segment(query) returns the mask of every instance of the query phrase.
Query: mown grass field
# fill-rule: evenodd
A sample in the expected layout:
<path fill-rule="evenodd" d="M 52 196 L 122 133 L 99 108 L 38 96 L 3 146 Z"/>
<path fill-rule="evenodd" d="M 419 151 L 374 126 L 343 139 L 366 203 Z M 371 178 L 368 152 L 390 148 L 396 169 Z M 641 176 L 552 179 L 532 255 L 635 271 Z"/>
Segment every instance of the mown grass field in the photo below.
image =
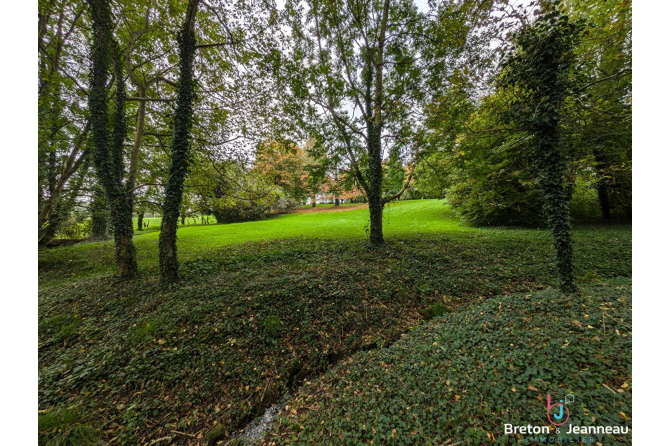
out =
<path fill-rule="evenodd" d="M 142 234 L 135 238 L 142 275 L 134 281 L 118 282 L 113 276 L 113 243 L 88 243 L 40 251 L 39 344 L 39 396 L 44 442 L 71 431 L 113 444 L 142 444 L 168 436 L 168 444 L 197 444 L 213 426 L 218 425 L 225 438 L 282 396 L 360 350 L 386 345 L 438 313 L 464 311 L 495 296 L 549 289 L 555 284 L 551 240 L 546 230 L 510 228 L 473 228 L 464 226 L 439 201 L 427 200 L 394 204 L 385 215 L 386 249 L 365 249 L 367 210 L 280 215 L 264 221 L 224 225 L 187 226 L 178 230 L 183 279 L 179 286 L 166 287 L 157 282 L 157 232 Z M 631 277 L 631 227 L 626 225 L 577 227 L 575 233 L 575 259 L 580 287 L 617 282 Z M 461 380 L 467 380 L 467 370 L 458 372 Z M 75 429 L 63 421 L 77 419 Z M 474 323 L 471 328 L 475 334 L 482 328 Z M 458 354 L 468 358 L 467 348 Z"/>
<path fill-rule="evenodd" d="M 303 214 L 295 213 L 272 216 L 266 220 L 242 223 L 180 226 L 178 232 L 178 245 L 180 260 L 187 261 L 206 257 L 220 247 L 242 243 L 284 239 L 352 239 L 365 243 L 368 220 L 367 208 L 333 213 L 328 212 Z M 83 243 L 78 245 L 40 251 L 40 285 L 42 289 L 87 278 L 114 273 L 113 240 L 103 242 Z M 385 214 L 385 235 L 389 238 L 431 233 L 471 231 L 470 228 L 463 227 L 444 205 L 436 200 L 418 200 L 391 204 Z M 137 248 L 139 266 L 144 274 L 157 272 L 159 231 L 136 232 L 134 242 Z M 149 223 L 155 228 L 159 227 L 161 218 L 152 218 Z"/>

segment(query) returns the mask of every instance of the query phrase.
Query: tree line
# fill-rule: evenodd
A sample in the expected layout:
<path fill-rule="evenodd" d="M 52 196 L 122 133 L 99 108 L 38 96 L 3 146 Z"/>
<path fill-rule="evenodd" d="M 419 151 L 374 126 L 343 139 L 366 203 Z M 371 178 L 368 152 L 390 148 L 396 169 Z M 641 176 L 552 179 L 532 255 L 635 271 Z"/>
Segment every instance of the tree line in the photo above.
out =
<path fill-rule="evenodd" d="M 160 271 L 165 282 L 178 281 L 177 227 L 188 211 L 215 215 L 219 221 L 261 217 L 268 209 L 289 207 L 324 194 L 335 199 L 359 197 L 369 204 L 369 245 L 384 245 L 382 214 L 386 204 L 402 196 L 443 198 L 472 224 L 547 225 L 554 238 L 561 288 L 574 289 L 571 231 L 572 216 L 599 214 L 602 219 L 628 218 L 632 211 L 631 77 L 632 41 L 630 1 L 543 1 L 516 8 L 503 1 L 437 1 L 422 9 L 410 0 L 289 0 L 280 5 L 272 1 L 152 0 L 130 2 L 123 0 L 40 0 L 38 29 L 39 113 L 39 240 L 50 241 L 77 208 L 84 208 L 94 236 L 112 228 L 119 276 L 129 278 L 137 274 L 133 237 L 133 216 L 148 210 L 161 212 Z"/>

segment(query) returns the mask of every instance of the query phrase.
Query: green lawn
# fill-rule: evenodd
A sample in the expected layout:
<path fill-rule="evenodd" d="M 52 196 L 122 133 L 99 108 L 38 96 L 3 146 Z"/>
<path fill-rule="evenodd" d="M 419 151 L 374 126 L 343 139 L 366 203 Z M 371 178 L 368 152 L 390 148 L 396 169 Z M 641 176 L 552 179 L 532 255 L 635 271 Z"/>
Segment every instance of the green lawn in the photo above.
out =
<path fill-rule="evenodd" d="M 157 278 L 157 232 L 136 235 L 141 275 L 134 281 L 120 282 L 114 278 L 112 242 L 82 244 L 39 251 L 39 402 L 44 438 L 55 439 L 67 432 L 78 432 L 80 445 L 91 436 L 112 444 L 142 444 L 168 436 L 171 444 L 188 444 L 192 437 L 175 434 L 204 435 L 217 423 L 229 435 L 286 393 L 361 349 L 384 345 L 420 324 L 432 314 L 465 310 L 495 296 L 552 288 L 556 283 L 551 238 L 546 230 L 510 228 L 473 228 L 464 226 L 437 200 L 394 203 L 385 215 L 386 248 L 366 249 L 367 210 L 280 215 L 264 221 L 223 225 L 188 226 L 178 229 L 182 280 L 180 286 L 162 286 Z M 631 278 L 631 225 L 579 226 L 575 232 L 575 263 L 580 287 Z M 69 420 L 76 420 L 76 427 L 65 428 Z"/>
<path fill-rule="evenodd" d="M 352 211 L 283 214 L 270 217 L 266 220 L 242 223 L 180 226 L 178 230 L 178 247 L 180 260 L 185 261 L 208 255 L 212 250 L 223 246 L 251 242 L 293 238 L 328 239 L 356 239 L 364 243 L 369 214 L 367 209 L 357 209 Z M 41 289 L 114 272 L 113 241 L 83 243 L 74 246 L 40 250 L 39 256 Z M 460 224 L 458 219 L 452 216 L 447 207 L 437 200 L 417 200 L 390 204 L 385 212 L 384 234 L 389 238 L 432 233 L 473 231 Z M 144 272 L 157 272 L 159 231 L 136 232 L 135 241 L 139 267 Z M 160 218 L 152 218 L 149 223 L 156 229 L 160 224 Z"/>

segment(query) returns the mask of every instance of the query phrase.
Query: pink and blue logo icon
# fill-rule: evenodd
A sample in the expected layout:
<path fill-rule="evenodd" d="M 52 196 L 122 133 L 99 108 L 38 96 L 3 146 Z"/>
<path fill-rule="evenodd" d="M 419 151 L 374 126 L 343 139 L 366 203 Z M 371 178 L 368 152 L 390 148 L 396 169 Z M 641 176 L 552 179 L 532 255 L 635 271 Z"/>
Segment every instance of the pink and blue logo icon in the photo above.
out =
<path fill-rule="evenodd" d="M 550 422 L 551 423 L 556 426 L 560 426 L 564 424 L 568 421 L 569 417 L 569 411 L 566 405 L 564 405 L 564 401 L 562 398 L 558 403 L 552 404 L 551 401 L 551 395 L 547 393 L 547 417 Z"/>

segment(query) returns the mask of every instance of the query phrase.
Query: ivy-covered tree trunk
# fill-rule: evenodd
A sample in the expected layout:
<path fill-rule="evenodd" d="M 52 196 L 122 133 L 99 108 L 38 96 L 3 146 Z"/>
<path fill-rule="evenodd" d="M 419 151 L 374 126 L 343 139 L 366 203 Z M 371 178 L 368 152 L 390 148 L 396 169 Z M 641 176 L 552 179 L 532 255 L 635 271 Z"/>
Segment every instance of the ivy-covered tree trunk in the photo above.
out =
<path fill-rule="evenodd" d="M 605 171 L 607 167 L 607 161 L 602 151 L 594 148 L 593 152 L 596 163 L 596 167 L 598 179 L 596 186 L 602 218 L 606 220 L 611 219 L 611 208 L 609 198 L 609 186 Z"/>
<path fill-rule="evenodd" d="M 138 231 L 142 231 L 143 229 L 143 224 L 144 212 L 138 212 L 137 217 L 137 229 Z"/>
<path fill-rule="evenodd" d="M 96 188 L 90 208 L 92 222 L 91 237 L 93 239 L 102 239 L 106 238 L 109 224 L 109 206 L 103 190 Z"/>
<path fill-rule="evenodd" d="M 376 48 L 370 50 L 366 56 L 368 81 L 366 87 L 367 110 L 371 111 L 370 101 L 374 103 L 373 113 L 368 113 L 367 134 L 367 139 L 369 166 L 369 188 L 368 195 L 370 219 L 370 236 L 369 243 L 373 246 L 380 246 L 384 244 L 383 231 L 383 210 L 385 203 L 382 188 L 383 178 L 382 155 L 382 143 L 381 139 L 383 122 L 382 118 L 383 98 L 383 84 L 384 52 L 386 40 L 386 33 L 390 4 L 390 0 L 385 0 L 382 15 L 378 39 Z M 371 88 L 373 71 L 374 73 L 374 98 L 371 97 L 372 90 Z"/>
<path fill-rule="evenodd" d="M 543 210 L 549 227 L 552 232 L 559 275 L 559 287 L 565 291 L 573 291 L 575 287 L 574 280 L 572 234 L 570 210 L 569 206 L 570 196 L 565 184 L 565 180 L 567 173 L 567 162 L 561 151 L 558 124 L 558 119 L 554 119 L 555 125 L 549 125 L 536 133 L 535 150 L 535 160 L 541 170 L 541 183 L 543 190 Z"/>
<path fill-rule="evenodd" d="M 369 192 L 368 196 L 370 221 L 370 234 L 369 243 L 373 246 L 380 246 L 384 244 L 383 229 L 383 209 L 384 205 L 382 193 L 382 187 L 383 175 L 381 159 L 381 128 L 377 129 L 373 124 L 371 133 L 368 137 L 369 175 Z"/>
<path fill-rule="evenodd" d="M 123 279 L 135 276 L 137 272 L 135 249 L 132 240 L 133 235 L 132 214 L 132 196 L 129 188 L 123 184 L 124 170 L 124 143 L 126 135 L 125 108 L 125 85 L 119 51 L 114 41 L 112 32 L 113 26 L 110 6 L 107 0 L 88 0 L 92 17 L 92 28 L 93 42 L 91 52 L 92 56 L 91 85 L 89 95 L 89 106 L 93 139 L 93 160 L 99 180 L 105 191 L 110 207 L 110 215 L 114 233 L 116 261 L 118 273 Z M 111 68 L 113 69 L 115 88 L 115 112 L 112 120 L 113 127 L 110 133 L 107 82 Z"/>
<path fill-rule="evenodd" d="M 42 237 L 39 239 L 38 244 L 40 246 L 48 246 L 52 242 L 55 237 L 56 233 L 63 223 L 65 221 L 66 213 L 64 212 L 62 204 L 60 202 L 55 205 L 55 209 L 51 213 L 50 217 L 45 226 L 42 232 Z"/>
<path fill-rule="evenodd" d="M 569 206 L 570 195 L 565 183 L 567 168 L 567 162 L 561 149 L 560 132 L 561 111 L 566 98 L 570 93 L 574 82 L 571 76 L 574 71 L 575 48 L 582 35 L 583 23 L 571 21 L 569 16 L 554 3 L 541 4 L 541 12 L 533 23 L 520 29 L 514 36 L 514 48 L 503 61 L 503 70 L 498 81 L 499 86 L 512 87 L 515 97 L 506 113 L 507 119 L 524 128 L 533 137 L 531 158 L 540 171 L 540 179 L 543 190 L 543 210 L 553 236 L 557 262 L 559 287 L 566 292 L 575 290 L 571 220 Z"/>
<path fill-rule="evenodd" d="M 179 51 L 179 78 L 178 95 L 174 118 L 174 130 L 171 145 L 171 160 L 163 207 L 163 214 L 159 244 L 159 256 L 161 276 L 164 282 L 174 282 L 179 280 L 177 249 L 177 228 L 185 180 L 188 168 L 191 130 L 193 114 L 194 89 L 193 80 L 193 64 L 196 47 L 196 42 L 194 26 L 199 0 L 189 0 L 186 18 L 178 37 Z"/>

